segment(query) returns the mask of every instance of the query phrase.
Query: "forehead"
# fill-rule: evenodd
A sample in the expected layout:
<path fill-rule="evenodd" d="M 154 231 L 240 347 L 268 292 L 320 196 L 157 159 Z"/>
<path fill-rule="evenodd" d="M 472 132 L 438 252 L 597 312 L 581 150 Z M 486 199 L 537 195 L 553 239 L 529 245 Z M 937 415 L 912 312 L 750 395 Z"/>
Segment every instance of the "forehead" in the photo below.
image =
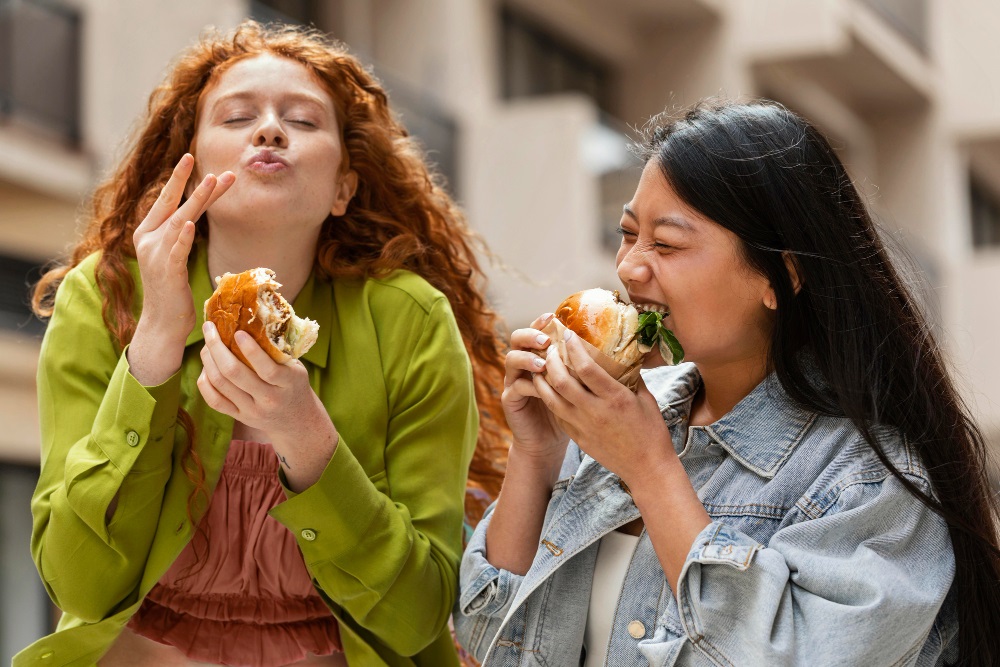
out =
<path fill-rule="evenodd" d="M 699 223 L 708 220 L 683 200 L 670 185 L 654 159 L 647 162 L 643 169 L 637 188 L 631 202 L 624 206 L 624 213 L 638 222 L 650 222 L 657 227 L 666 225 L 689 234 L 698 230 Z"/>
<path fill-rule="evenodd" d="M 333 108 L 333 100 L 316 75 L 299 62 L 271 54 L 262 54 L 239 61 L 224 71 L 215 83 L 205 91 L 201 103 L 207 107 L 221 100 L 237 97 L 270 96 L 294 93 L 316 98 L 316 101 Z"/>

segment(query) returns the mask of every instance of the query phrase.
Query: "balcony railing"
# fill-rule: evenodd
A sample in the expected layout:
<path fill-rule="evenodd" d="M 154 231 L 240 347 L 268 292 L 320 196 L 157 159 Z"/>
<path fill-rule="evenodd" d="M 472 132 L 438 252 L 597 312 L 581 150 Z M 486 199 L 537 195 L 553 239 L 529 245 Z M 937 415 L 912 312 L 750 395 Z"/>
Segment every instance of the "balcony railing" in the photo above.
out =
<path fill-rule="evenodd" d="M 80 16 L 76 11 L 38 0 L 0 0 L 0 123 L 15 121 L 49 133 L 73 145 L 80 141 Z"/>
<path fill-rule="evenodd" d="M 922 53 L 927 53 L 928 49 L 927 19 L 928 5 L 927 0 L 861 0 L 864 4 L 872 8 L 888 22 L 898 32 Z"/>

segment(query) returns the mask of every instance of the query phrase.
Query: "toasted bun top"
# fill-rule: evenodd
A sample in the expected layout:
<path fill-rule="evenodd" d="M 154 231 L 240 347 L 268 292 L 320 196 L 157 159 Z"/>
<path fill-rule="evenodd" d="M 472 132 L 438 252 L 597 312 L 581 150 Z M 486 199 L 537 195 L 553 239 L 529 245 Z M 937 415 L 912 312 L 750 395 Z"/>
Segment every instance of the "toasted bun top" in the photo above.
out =
<path fill-rule="evenodd" d="M 626 365 L 631 365 L 642 359 L 643 353 L 639 351 L 635 336 L 638 325 L 638 311 L 632 306 L 621 301 L 615 292 L 598 288 L 593 288 L 570 295 L 556 308 L 555 315 L 560 321 L 586 341 L 605 354 Z"/>
<path fill-rule="evenodd" d="M 276 362 L 283 363 L 290 358 L 271 341 L 267 331 L 270 318 L 269 313 L 263 312 L 259 300 L 263 292 L 275 292 L 281 285 L 274 280 L 275 274 L 271 269 L 258 268 L 237 274 L 226 273 L 217 279 L 217 288 L 205 304 L 205 318 L 215 324 L 221 339 L 242 361 L 247 362 L 234 339 L 236 331 L 243 330 L 252 336 L 257 342 Z"/>

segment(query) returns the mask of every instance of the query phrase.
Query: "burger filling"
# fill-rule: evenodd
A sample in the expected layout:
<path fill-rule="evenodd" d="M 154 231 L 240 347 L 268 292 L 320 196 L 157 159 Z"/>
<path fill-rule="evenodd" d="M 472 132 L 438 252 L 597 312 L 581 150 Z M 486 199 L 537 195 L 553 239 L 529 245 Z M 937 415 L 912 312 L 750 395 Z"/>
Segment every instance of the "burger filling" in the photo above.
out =
<path fill-rule="evenodd" d="M 315 342 L 318 335 L 318 324 L 311 320 L 297 317 L 289 303 L 269 285 L 262 285 L 258 294 L 258 314 L 266 324 L 265 329 L 268 338 L 278 350 L 297 359 Z"/>

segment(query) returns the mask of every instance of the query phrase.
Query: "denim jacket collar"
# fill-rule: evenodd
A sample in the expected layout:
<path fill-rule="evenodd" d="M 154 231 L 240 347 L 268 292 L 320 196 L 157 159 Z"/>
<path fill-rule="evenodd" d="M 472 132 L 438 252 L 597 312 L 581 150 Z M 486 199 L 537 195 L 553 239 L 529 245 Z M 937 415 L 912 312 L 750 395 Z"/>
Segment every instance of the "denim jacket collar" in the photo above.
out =
<path fill-rule="evenodd" d="M 728 413 L 712 424 L 703 428 L 715 442 L 748 469 L 765 478 L 773 478 L 794 450 L 816 417 L 815 413 L 805 410 L 794 402 L 783 389 L 775 374 L 771 373 Z M 676 369 L 681 375 L 672 385 L 670 390 L 660 397 L 659 406 L 666 422 L 671 425 L 686 420 L 689 415 L 693 397 L 701 385 L 701 378 L 694 364 L 684 364 Z"/>

